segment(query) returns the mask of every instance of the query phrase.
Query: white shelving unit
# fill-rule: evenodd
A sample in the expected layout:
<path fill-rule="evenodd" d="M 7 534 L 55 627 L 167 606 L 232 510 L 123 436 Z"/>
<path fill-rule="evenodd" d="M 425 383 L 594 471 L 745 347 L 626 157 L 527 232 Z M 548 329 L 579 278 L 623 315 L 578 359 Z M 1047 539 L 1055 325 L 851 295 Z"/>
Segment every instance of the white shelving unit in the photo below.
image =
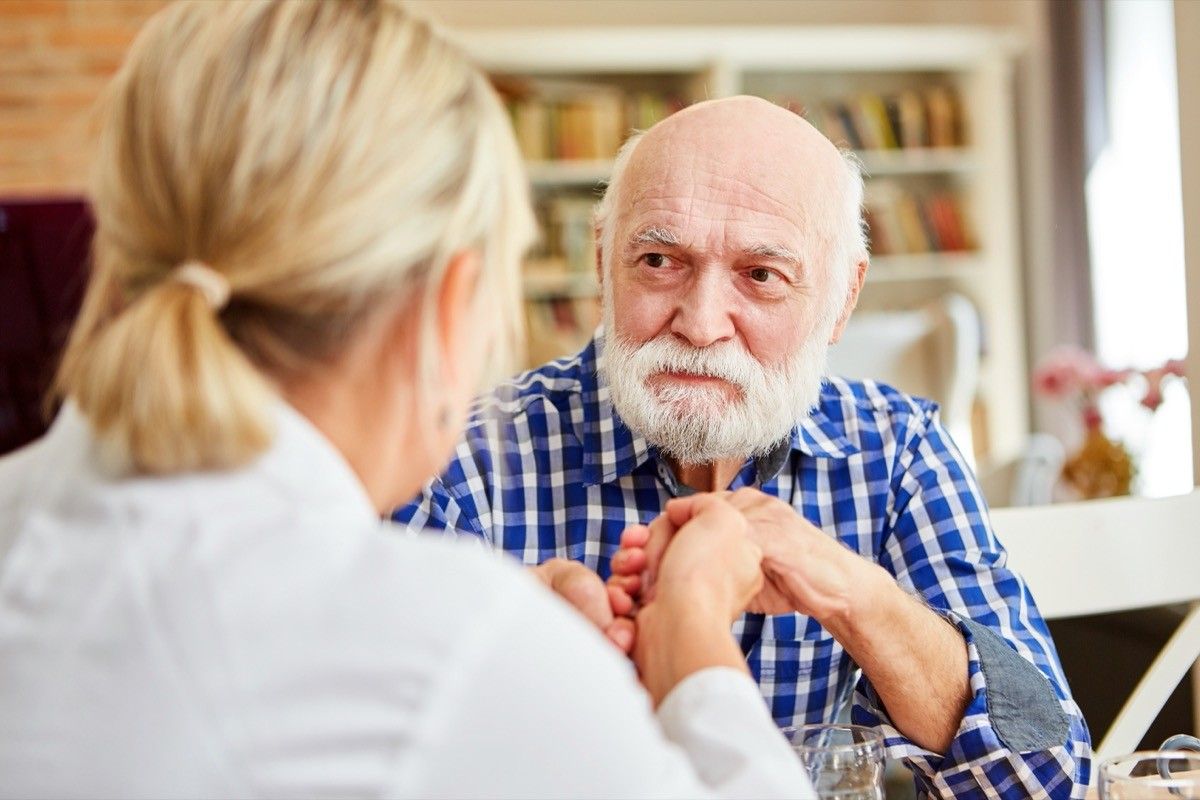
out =
<path fill-rule="evenodd" d="M 859 308 L 911 305 L 946 291 L 962 292 L 973 300 L 981 313 L 985 351 L 981 367 L 980 405 L 986 422 L 975 438 L 987 458 L 1002 461 L 1019 453 L 1028 431 L 1028 372 L 1026 364 L 1014 146 L 1014 106 L 1011 93 L 1014 58 L 1022 46 L 1017 34 L 968 27 L 888 27 L 752 28 L 654 27 L 461 30 L 454 35 L 488 71 L 509 76 L 573 79 L 627 85 L 634 81 L 670 85 L 691 101 L 740 94 L 847 97 L 859 92 L 893 93 L 918 85 L 942 84 L 955 90 L 968 125 L 967 146 L 959 148 L 858 151 L 868 181 L 868 198 L 874 179 L 951 187 L 965 199 L 976 247 L 967 252 L 875 256 Z M 608 178 L 611 160 L 529 162 L 528 171 L 535 193 L 589 192 Z M 577 273 L 565 276 L 531 272 L 525 285 L 529 297 L 585 298 L 596 292 L 595 276 Z"/>

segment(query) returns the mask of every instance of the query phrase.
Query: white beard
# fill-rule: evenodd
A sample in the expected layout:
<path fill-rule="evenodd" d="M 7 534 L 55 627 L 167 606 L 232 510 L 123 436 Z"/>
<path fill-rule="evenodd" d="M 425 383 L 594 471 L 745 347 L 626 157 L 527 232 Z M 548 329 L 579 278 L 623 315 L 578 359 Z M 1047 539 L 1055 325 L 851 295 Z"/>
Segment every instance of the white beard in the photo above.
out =
<path fill-rule="evenodd" d="M 629 428 L 681 464 L 694 465 L 766 455 L 788 436 L 798 422 L 807 417 L 819 399 L 832 324 L 822 324 L 782 368 L 767 368 L 734 340 L 699 348 L 690 346 L 668 333 L 640 345 L 619 337 L 612 320 L 612 302 L 605 297 L 604 322 L 606 336 L 601 375 L 609 388 L 614 409 Z M 730 384 L 649 386 L 648 380 L 663 371 L 720 378 Z"/>

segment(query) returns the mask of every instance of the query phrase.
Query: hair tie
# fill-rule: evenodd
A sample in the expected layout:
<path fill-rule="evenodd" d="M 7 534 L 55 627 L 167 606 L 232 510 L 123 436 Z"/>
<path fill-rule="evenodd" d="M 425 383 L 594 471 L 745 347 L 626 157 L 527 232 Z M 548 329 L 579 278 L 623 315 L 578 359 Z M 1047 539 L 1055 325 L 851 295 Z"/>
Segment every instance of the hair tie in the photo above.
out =
<path fill-rule="evenodd" d="M 226 277 L 203 262 L 192 260 L 181 264 L 175 268 L 171 275 L 171 280 L 186 284 L 199 290 L 204 296 L 208 303 L 215 311 L 219 311 L 227 304 L 231 294 L 231 287 Z"/>

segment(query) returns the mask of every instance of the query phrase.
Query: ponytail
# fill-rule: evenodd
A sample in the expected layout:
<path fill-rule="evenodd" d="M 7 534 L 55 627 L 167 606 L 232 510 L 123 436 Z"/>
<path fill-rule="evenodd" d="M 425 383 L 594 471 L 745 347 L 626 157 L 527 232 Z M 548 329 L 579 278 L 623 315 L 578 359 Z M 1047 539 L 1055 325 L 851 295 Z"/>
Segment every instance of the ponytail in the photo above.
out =
<path fill-rule="evenodd" d="M 73 400 L 103 441 L 139 472 L 162 474 L 201 469 L 220 469 L 242 465 L 269 446 L 274 394 L 267 381 L 231 339 L 222 326 L 208 294 L 196 283 L 168 279 L 153 285 L 107 322 L 98 323 L 86 317 L 104 311 L 102 299 L 90 297 L 65 355 L 58 379 L 59 393 Z M 88 292 L 102 294 L 105 281 L 96 280 Z"/>
<path fill-rule="evenodd" d="M 105 95 L 92 184 L 95 270 L 58 377 L 57 398 L 75 403 L 94 429 L 137 471 L 158 474 L 237 467 L 269 447 L 276 408 L 290 390 L 334 364 L 371 321 L 407 305 L 421 315 L 414 391 L 423 410 L 443 405 L 434 313 L 449 257 L 466 248 L 482 252 L 484 268 L 476 292 L 477 308 L 500 319 L 520 319 L 520 255 L 535 231 L 519 154 L 501 104 L 483 74 L 429 25 L 396 2 L 366 0 L 354 3 L 171 3 L 145 25 Z M 491 336 L 500 355 L 509 337 Z M 236 300 L 221 313 L 232 284 Z M 180 262 L 203 257 L 211 266 Z"/>

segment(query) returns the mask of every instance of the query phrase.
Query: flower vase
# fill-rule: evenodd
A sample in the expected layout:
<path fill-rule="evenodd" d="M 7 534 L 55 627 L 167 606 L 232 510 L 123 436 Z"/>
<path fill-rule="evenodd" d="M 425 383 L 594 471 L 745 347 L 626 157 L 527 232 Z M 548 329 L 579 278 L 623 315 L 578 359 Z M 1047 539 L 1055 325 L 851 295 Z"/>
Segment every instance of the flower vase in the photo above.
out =
<path fill-rule="evenodd" d="M 1062 475 L 1067 484 L 1083 499 L 1093 499 L 1126 495 L 1130 494 L 1135 469 L 1132 457 L 1124 445 L 1107 437 L 1099 427 L 1089 427 L 1083 445 L 1064 465 Z"/>

